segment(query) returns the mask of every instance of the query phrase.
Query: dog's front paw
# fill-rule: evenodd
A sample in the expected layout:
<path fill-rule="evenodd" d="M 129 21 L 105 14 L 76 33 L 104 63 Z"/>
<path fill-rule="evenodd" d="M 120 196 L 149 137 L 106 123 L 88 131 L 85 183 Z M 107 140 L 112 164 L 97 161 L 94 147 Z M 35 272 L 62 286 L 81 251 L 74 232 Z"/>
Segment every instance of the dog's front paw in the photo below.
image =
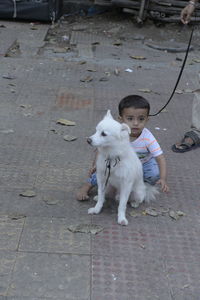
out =
<path fill-rule="evenodd" d="M 118 224 L 122 225 L 123 226 L 127 226 L 128 224 L 128 220 L 124 217 L 125 218 L 119 217 L 118 218 Z"/>
<path fill-rule="evenodd" d="M 98 214 L 100 212 L 99 209 L 98 209 L 94 207 L 88 209 L 88 214 Z"/>

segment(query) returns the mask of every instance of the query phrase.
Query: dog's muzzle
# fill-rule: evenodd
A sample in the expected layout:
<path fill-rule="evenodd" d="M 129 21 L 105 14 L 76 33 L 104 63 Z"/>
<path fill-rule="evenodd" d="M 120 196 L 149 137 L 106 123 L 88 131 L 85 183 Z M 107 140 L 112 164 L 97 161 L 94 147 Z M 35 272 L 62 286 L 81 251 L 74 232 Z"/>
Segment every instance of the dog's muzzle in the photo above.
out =
<path fill-rule="evenodd" d="M 87 138 L 87 143 L 91 145 L 92 143 L 92 139 L 91 138 Z"/>

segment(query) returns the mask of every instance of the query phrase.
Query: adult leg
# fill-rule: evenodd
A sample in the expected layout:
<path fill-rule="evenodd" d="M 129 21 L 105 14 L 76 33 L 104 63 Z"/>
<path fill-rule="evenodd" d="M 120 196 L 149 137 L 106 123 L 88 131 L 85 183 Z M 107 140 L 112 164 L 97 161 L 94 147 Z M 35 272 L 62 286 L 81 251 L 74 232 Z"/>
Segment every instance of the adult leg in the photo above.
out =
<path fill-rule="evenodd" d="M 200 147 L 200 90 L 197 90 L 194 94 L 193 104 L 192 111 L 192 121 L 191 130 L 185 133 L 184 137 L 180 143 L 177 143 L 172 146 L 172 150 L 175 152 L 183 153 L 184 152 L 189 151 L 198 147 Z"/>

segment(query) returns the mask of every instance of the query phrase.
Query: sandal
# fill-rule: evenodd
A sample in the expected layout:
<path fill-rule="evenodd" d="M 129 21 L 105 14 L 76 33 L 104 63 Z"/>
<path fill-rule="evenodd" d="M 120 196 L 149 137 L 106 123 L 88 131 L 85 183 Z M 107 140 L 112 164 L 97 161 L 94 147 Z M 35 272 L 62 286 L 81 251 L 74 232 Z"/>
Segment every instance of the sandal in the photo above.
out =
<path fill-rule="evenodd" d="M 200 139 L 198 135 L 193 131 L 188 131 L 190 132 L 187 132 L 182 140 L 180 146 L 179 144 L 177 148 L 177 146 L 175 143 L 172 147 L 172 151 L 174 152 L 181 153 L 189 151 L 194 149 L 198 147 L 200 147 Z M 185 142 L 185 140 L 187 137 L 191 138 L 193 140 L 193 144 L 192 144 Z M 182 147 L 183 148 L 178 148 L 180 147 Z"/>

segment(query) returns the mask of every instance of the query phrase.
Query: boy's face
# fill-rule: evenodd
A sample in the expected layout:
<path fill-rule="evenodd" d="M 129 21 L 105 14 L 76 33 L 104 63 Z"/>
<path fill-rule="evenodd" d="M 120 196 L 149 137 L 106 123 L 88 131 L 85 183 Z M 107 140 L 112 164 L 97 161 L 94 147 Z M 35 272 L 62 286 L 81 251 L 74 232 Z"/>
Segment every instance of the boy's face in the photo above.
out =
<path fill-rule="evenodd" d="M 143 109 L 131 107 L 129 108 L 125 108 L 124 107 L 123 112 L 121 117 L 119 117 L 121 122 L 125 123 L 130 127 L 131 131 L 131 132 L 130 136 L 136 138 L 140 135 L 146 124 L 148 120 L 148 114 L 147 109 Z"/>

